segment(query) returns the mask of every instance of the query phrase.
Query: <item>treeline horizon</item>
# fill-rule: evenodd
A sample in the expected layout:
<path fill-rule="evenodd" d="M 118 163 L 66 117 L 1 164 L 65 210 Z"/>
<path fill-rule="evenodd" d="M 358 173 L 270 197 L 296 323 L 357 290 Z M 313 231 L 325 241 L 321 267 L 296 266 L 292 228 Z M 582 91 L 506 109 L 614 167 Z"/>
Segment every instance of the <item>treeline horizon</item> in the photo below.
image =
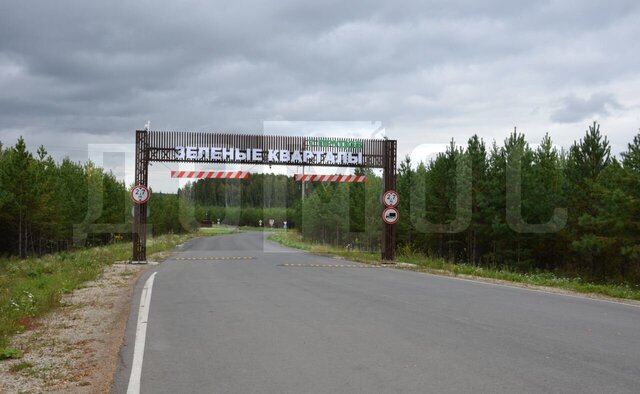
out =
<path fill-rule="evenodd" d="M 397 187 L 401 199 L 397 229 L 399 253 L 419 253 L 453 262 L 528 272 L 547 271 L 602 282 L 622 282 L 640 284 L 640 132 L 618 157 L 611 154 L 609 142 L 595 122 L 569 149 L 557 150 L 548 134 L 534 150 L 521 133 L 514 131 L 500 146 L 494 141 L 490 146 L 474 134 L 463 147 L 452 142 L 446 150 L 427 162 L 412 163 L 408 157 L 399 161 Z M 155 234 L 188 231 L 206 219 L 232 225 L 257 225 L 259 220 L 275 219 L 279 228 L 286 219 L 289 226 L 299 229 L 308 240 L 372 251 L 380 249 L 382 180 L 369 169 L 358 169 L 356 173 L 369 175 L 366 184 L 334 184 L 306 183 L 306 198 L 302 201 L 300 183 L 285 175 L 253 174 L 249 180 L 226 180 L 204 179 L 190 183 L 173 194 L 151 193 L 149 221 Z M 128 188 L 111 174 L 89 163 L 75 163 L 67 159 L 56 163 L 42 146 L 35 155 L 27 151 L 22 137 L 14 147 L 4 148 L 0 143 L 0 226 L 5 236 L 0 239 L 0 254 L 22 256 L 65 250 L 76 244 L 85 225 L 87 235 L 83 242 L 92 245 L 112 242 L 117 232 L 119 239 L 128 239 L 131 219 Z M 121 224 L 111 232 L 92 233 L 90 224 Z M 101 208 L 91 208 L 89 189 L 102 192 Z"/>
<path fill-rule="evenodd" d="M 5 148 L 0 141 L 0 235 L 0 256 L 15 256 L 23 258 L 88 246 L 102 245 L 131 238 L 133 204 L 129 197 L 129 188 L 112 174 L 88 161 L 84 163 L 76 162 L 66 158 L 57 163 L 42 145 L 38 148 L 35 155 L 27 150 L 24 139 L 20 137 L 14 146 Z M 180 201 L 177 195 L 155 193 L 149 204 L 149 221 L 154 234 L 185 232 L 196 227 L 197 223 L 193 217 L 193 205 L 188 201 Z"/>
<path fill-rule="evenodd" d="M 57 163 L 43 146 L 39 147 L 35 155 L 27 150 L 24 140 L 21 136 L 13 147 L 5 148 L 0 142 L 0 226 L 2 233 L 0 240 L 0 255 L 14 255 L 25 259 L 27 256 L 67 250 L 79 243 L 100 244 L 108 242 L 112 235 L 108 233 L 90 234 L 80 240 L 76 236 L 83 231 L 77 231 L 74 240 L 74 225 L 76 229 L 85 224 L 105 224 L 122 222 L 126 206 L 126 189 L 123 182 L 119 181 L 111 174 L 89 162 L 83 164 L 74 162 L 67 158 Z M 93 209 L 88 208 L 92 197 L 100 197 L 100 207 L 93 203 Z M 100 196 L 91 196 L 89 190 L 99 192 Z"/>
<path fill-rule="evenodd" d="M 446 151 L 427 163 L 420 163 L 414 170 L 408 158 L 400 163 L 397 189 L 400 194 L 412 197 L 400 204 L 401 220 L 398 224 L 398 243 L 414 250 L 453 261 L 493 268 L 507 268 L 522 272 L 548 271 L 595 281 L 640 284 L 640 132 L 635 136 L 618 158 L 611 154 L 609 140 L 600 132 L 600 126 L 594 122 L 580 139 L 564 152 L 555 148 L 548 134 L 534 150 L 526 141 L 524 135 L 515 131 L 499 147 L 495 142 L 489 147 L 476 135 L 471 137 L 464 148 L 457 147 L 452 143 Z M 428 232 L 431 223 L 444 224 L 437 232 Z M 458 204 L 469 208 L 461 215 L 457 214 Z M 469 189 L 466 198 L 459 195 Z"/>
<path fill-rule="evenodd" d="M 522 134 L 515 131 L 499 146 L 495 141 L 489 146 L 475 134 L 461 147 L 452 142 L 446 150 L 427 162 L 412 163 L 408 157 L 399 162 L 397 188 L 401 198 L 397 228 L 398 250 L 402 253 L 419 253 L 453 262 L 524 272 L 552 272 L 595 281 L 640 284 L 640 133 L 636 135 L 619 157 L 612 155 L 609 142 L 595 121 L 581 138 L 566 150 L 555 148 L 548 134 L 534 150 Z M 305 202 L 300 199 L 300 185 L 283 176 L 256 176 L 237 183 L 215 180 L 200 180 L 179 191 L 194 197 L 198 221 L 208 214 L 213 221 L 222 215 L 222 223 L 248 225 L 269 217 L 260 209 L 263 196 L 270 194 L 277 183 L 279 201 L 268 208 L 285 208 L 281 213 L 309 240 L 371 251 L 379 250 L 382 180 L 370 170 L 359 170 L 359 174 L 368 174 L 367 184 L 328 184 L 308 183 Z M 242 209 L 226 218 L 221 196 L 230 196 Z M 215 196 L 206 190 L 216 190 Z"/>

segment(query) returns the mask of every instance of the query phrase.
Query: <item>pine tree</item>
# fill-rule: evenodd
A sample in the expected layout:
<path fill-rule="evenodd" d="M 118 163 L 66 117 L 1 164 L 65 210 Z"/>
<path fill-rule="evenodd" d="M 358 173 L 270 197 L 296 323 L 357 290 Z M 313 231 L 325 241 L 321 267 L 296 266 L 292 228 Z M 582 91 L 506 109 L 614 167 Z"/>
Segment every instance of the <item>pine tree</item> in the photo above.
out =
<path fill-rule="evenodd" d="M 577 270 L 584 272 L 593 279 L 603 279 L 606 275 L 601 255 L 607 247 L 607 241 L 597 235 L 598 211 L 599 199 L 602 195 L 598 188 L 599 175 L 611 164 L 609 141 L 601 135 L 599 125 L 595 122 L 586 132 L 585 137 L 571 147 L 567 162 L 567 185 L 566 192 L 570 209 L 568 222 L 570 229 L 567 235 L 574 253 L 573 262 Z"/>
<path fill-rule="evenodd" d="M 471 168 L 470 179 L 472 190 L 471 213 L 472 217 L 469 227 L 465 232 L 466 255 L 466 259 L 473 264 L 477 264 L 484 251 L 483 245 L 486 245 L 486 234 L 489 230 L 489 226 L 482 211 L 482 207 L 484 203 L 486 187 L 487 187 L 487 154 L 484 142 L 477 135 L 473 135 L 468 141 L 466 152 Z"/>
<path fill-rule="evenodd" d="M 397 222 L 397 242 L 399 246 L 406 245 L 411 247 L 414 239 L 413 235 L 415 231 L 411 219 L 411 190 L 414 179 L 415 172 L 411 166 L 411 160 L 408 154 L 400 164 L 397 176 L 397 191 L 400 197 L 401 202 L 398 207 L 399 216 L 404 219 Z"/>
<path fill-rule="evenodd" d="M 528 191 L 527 199 L 531 202 L 530 209 L 530 222 L 536 231 L 537 235 L 533 237 L 531 246 L 534 252 L 536 261 L 536 267 L 543 270 L 552 271 L 558 268 L 563 259 L 565 247 L 556 234 L 565 227 L 567 220 L 566 200 L 563 193 L 564 175 L 563 161 L 557 149 L 553 147 L 551 139 L 547 133 L 534 153 L 532 172 L 532 186 Z"/>
<path fill-rule="evenodd" d="M 6 152 L 2 168 L 0 170 L 0 176 L 2 179 L 2 184 L 6 191 L 4 204 L 6 208 L 7 222 L 13 230 L 12 236 L 15 247 L 14 251 L 22 258 L 27 257 L 31 220 L 35 203 L 36 193 L 31 175 L 33 170 L 33 163 L 34 159 L 31 153 L 27 151 L 24 139 L 20 137 L 15 146 L 10 149 Z"/>

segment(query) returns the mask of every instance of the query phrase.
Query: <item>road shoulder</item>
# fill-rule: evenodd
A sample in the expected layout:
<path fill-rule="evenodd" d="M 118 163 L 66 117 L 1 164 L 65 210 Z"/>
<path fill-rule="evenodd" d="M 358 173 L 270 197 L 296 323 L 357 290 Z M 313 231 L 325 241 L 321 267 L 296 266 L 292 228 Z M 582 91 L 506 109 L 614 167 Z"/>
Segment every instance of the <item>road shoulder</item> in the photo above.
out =
<path fill-rule="evenodd" d="M 137 279 L 148 266 L 124 264 L 114 264 L 105 268 L 100 278 L 63 297 L 60 308 L 47 315 L 29 322 L 28 330 L 14 337 L 11 344 L 25 355 L 20 359 L 3 361 L 0 365 L 0 392 L 6 393 L 31 392 L 106 393 L 110 391 L 112 380 L 116 369 L 118 353 L 123 340 L 134 287 Z"/>
<path fill-rule="evenodd" d="M 492 285 L 523 289 L 547 293 L 558 294 L 573 297 L 591 299 L 640 307 L 640 301 L 635 299 L 610 296 L 606 294 L 595 292 L 581 292 L 558 286 L 550 286 L 495 278 L 488 276 L 483 276 L 460 273 L 453 270 L 433 268 L 403 261 L 396 261 L 385 265 L 385 267 L 425 274 L 446 277 L 453 279 L 477 282 Z M 289 233 L 281 233 L 276 235 L 272 234 L 267 237 L 268 241 L 283 247 L 316 255 L 346 261 L 377 266 L 381 264 L 377 257 L 373 258 L 371 253 L 349 252 L 332 247 L 322 246 L 322 247 L 303 241 L 298 237 L 293 236 Z"/>

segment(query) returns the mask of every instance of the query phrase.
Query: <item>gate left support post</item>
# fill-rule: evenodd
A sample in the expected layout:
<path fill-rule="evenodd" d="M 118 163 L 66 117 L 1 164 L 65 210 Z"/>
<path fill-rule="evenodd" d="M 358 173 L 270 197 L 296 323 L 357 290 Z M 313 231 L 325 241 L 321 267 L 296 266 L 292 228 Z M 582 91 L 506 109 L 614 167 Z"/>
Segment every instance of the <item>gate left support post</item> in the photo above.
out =
<path fill-rule="evenodd" d="M 147 202 L 134 205 L 134 220 L 132 232 L 133 254 L 132 259 L 132 263 L 137 264 L 146 264 L 147 212 Z M 144 130 L 136 130 L 135 165 L 135 181 L 136 185 L 148 186 L 148 164 L 149 160 L 148 153 L 149 138 L 148 131 Z"/>

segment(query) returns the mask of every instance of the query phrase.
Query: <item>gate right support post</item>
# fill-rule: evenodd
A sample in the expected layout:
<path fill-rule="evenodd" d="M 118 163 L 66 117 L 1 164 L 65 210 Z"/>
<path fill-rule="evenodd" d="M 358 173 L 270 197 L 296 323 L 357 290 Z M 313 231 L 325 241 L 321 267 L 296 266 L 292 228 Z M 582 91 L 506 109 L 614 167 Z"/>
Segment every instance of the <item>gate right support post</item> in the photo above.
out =
<path fill-rule="evenodd" d="M 384 191 L 396 189 L 396 172 L 397 140 L 384 140 L 383 165 L 383 177 Z M 395 224 L 389 224 L 383 223 L 383 229 L 381 257 L 383 262 L 391 262 L 395 259 L 396 237 L 396 229 Z"/>

